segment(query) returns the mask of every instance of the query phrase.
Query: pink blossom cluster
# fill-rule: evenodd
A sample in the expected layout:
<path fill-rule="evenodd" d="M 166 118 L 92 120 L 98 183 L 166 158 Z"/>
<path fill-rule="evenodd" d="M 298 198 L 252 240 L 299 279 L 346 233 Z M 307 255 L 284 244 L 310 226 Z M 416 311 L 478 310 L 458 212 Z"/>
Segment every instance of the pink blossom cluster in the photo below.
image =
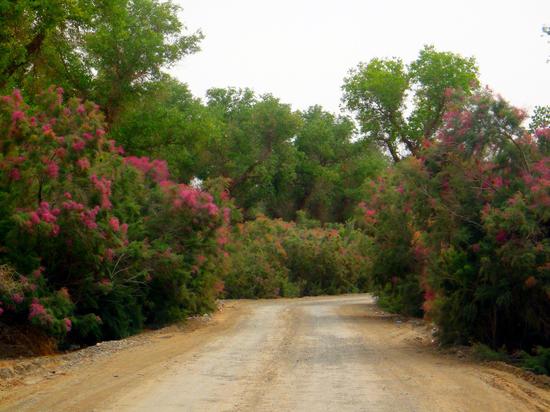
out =
<path fill-rule="evenodd" d="M 522 176 L 522 180 L 528 187 L 536 202 L 534 206 L 550 207 L 550 157 L 544 157 L 532 165 L 531 173 L 525 172 Z"/>
<path fill-rule="evenodd" d="M 497 243 L 502 244 L 506 243 L 508 239 L 508 234 L 505 230 L 501 229 L 503 230 L 499 230 L 495 236 L 495 241 L 496 239 Z"/>
<path fill-rule="evenodd" d="M 47 161 L 46 163 L 46 167 L 45 171 L 47 175 L 51 178 L 57 178 L 59 174 L 59 165 L 54 161 Z"/>
<path fill-rule="evenodd" d="M 55 156 L 61 159 L 64 159 L 67 155 L 67 151 L 66 149 L 62 147 L 59 147 L 54 150 L 54 152 Z"/>
<path fill-rule="evenodd" d="M 25 119 L 25 115 L 23 111 L 19 110 L 15 110 L 12 114 L 12 120 L 14 124 L 21 120 Z"/>
<path fill-rule="evenodd" d="M 112 139 L 107 141 L 108 146 L 108 150 L 112 153 L 116 153 L 122 155 L 125 153 L 124 148 L 121 146 L 116 146 L 116 142 Z M 99 135 L 98 133 L 98 136 L 102 136 L 104 134 Z M 102 129 L 101 132 L 105 133 Z M 100 130 L 97 131 L 99 134 Z"/>
<path fill-rule="evenodd" d="M 64 209 L 70 211 L 76 211 L 80 212 L 84 210 L 85 208 L 83 204 L 76 202 L 72 200 L 69 200 L 62 203 L 63 210 Z"/>
<path fill-rule="evenodd" d="M 458 136 L 463 136 L 470 130 L 473 122 L 473 116 L 472 112 L 464 110 L 465 111 L 449 110 L 443 116 L 444 127 L 438 132 L 437 137 L 440 141 L 447 145 L 453 145 L 455 142 L 455 134 Z M 430 144 L 425 143 L 424 146 L 429 147 Z"/>
<path fill-rule="evenodd" d="M 80 152 L 80 151 L 84 150 L 85 146 L 86 146 L 86 142 L 83 140 L 82 140 L 79 139 L 72 143 L 72 149 L 76 152 Z"/>
<path fill-rule="evenodd" d="M 226 245 L 229 241 L 229 235 L 227 227 L 220 227 L 217 232 L 217 237 L 216 241 L 218 245 L 222 247 L 222 246 Z"/>
<path fill-rule="evenodd" d="M 110 226 L 114 232 L 118 232 L 120 229 L 120 223 L 117 217 L 111 217 L 109 220 L 109 224 Z"/>
<path fill-rule="evenodd" d="M 223 210 L 223 219 L 225 224 L 229 224 L 231 220 L 231 209 L 226 207 Z"/>
<path fill-rule="evenodd" d="M 213 202 L 214 200 L 210 194 L 184 184 L 177 185 L 176 197 L 173 203 L 174 207 L 179 208 L 184 205 L 195 210 L 205 210 L 211 216 L 217 216 L 219 212 L 218 206 Z"/>
<path fill-rule="evenodd" d="M 46 124 L 42 126 L 42 133 L 46 136 L 54 136 L 54 133 L 51 125 L 50 124 Z"/>
<path fill-rule="evenodd" d="M 47 315 L 47 313 L 43 305 L 37 302 L 32 302 L 29 308 L 29 320 L 30 320 L 36 317 L 43 317 Z"/>
<path fill-rule="evenodd" d="M 130 165 L 139 170 L 143 173 L 146 174 L 150 173 L 153 180 L 159 183 L 165 181 L 169 179 L 169 172 L 167 162 L 163 160 L 156 160 L 158 159 L 151 160 L 147 157 L 140 157 L 130 156 L 125 158 L 125 163 Z"/>
<path fill-rule="evenodd" d="M 44 222 L 52 225 L 52 230 L 51 234 L 56 237 L 59 233 L 60 227 L 56 224 L 57 218 L 62 211 L 58 208 L 51 208 L 48 202 L 43 201 L 35 211 L 30 212 L 29 217 L 27 224 L 30 227 L 40 224 L 42 222 Z"/>
<path fill-rule="evenodd" d="M 14 168 L 10 170 L 9 176 L 10 180 L 17 181 L 21 179 L 21 173 L 19 169 L 18 168 Z"/>
<path fill-rule="evenodd" d="M 107 248 L 105 251 L 105 258 L 108 262 L 112 262 L 115 254 L 112 248 Z"/>
<path fill-rule="evenodd" d="M 9 169 L 8 175 L 10 180 L 17 181 L 21 179 L 21 172 L 18 166 L 25 162 L 26 158 L 25 156 L 20 155 L 13 157 L 9 156 L 5 158 L 5 160 L 0 162 L 0 170 L 5 169 Z"/>
<path fill-rule="evenodd" d="M 538 138 L 543 138 L 550 139 L 550 127 L 547 127 L 543 128 L 538 128 L 535 132 L 535 136 Z"/>
<path fill-rule="evenodd" d="M 14 89 L 14 90 L 11 96 L 14 103 L 15 107 L 19 107 L 23 100 L 21 92 L 19 89 Z M 5 96 L 5 98 L 10 98 L 10 96 Z"/>
<path fill-rule="evenodd" d="M 113 206 L 110 201 L 111 191 L 111 181 L 104 177 L 98 178 L 94 173 L 90 178 L 96 189 L 100 192 L 101 196 L 101 207 L 105 209 L 109 209 Z"/>
<path fill-rule="evenodd" d="M 84 171 L 90 168 L 90 161 L 85 157 L 81 158 L 76 161 L 77 166 L 83 171 Z"/>
<path fill-rule="evenodd" d="M 99 206 L 97 206 L 92 209 L 88 210 L 85 210 L 80 213 L 80 218 L 82 222 L 87 228 L 92 229 L 96 229 L 98 226 L 96 222 L 96 217 L 100 210 Z"/>
<path fill-rule="evenodd" d="M 71 331 L 72 327 L 72 321 L 68 318 L 64 318 L 63 320 L 65 328 L 65 329 L 67 333 Z"/>
<path fill-rule="evenodd" d="M 40 278 L 44 272 L 45 270 L 46 269 L 42 266 L 40 266 L 40 267 L 32 272 L 33 276 L 36 278 Z"/>
<path fill-rule="evenodd" d="M 365 218 L 368 223 L 375 223 L 376 221 L 375 217 L 377 213 L 375 209 L 369 207 L 365 202 L 360 202 L 359 206 L 362 210 Z"/>
<path fill-rule="evenodd" d="M 24 299 L 23 295 L 19 293 L 16 293 L 12 295 L 12 299 L 15 304 L 21 304 L 24 300 Z"/>

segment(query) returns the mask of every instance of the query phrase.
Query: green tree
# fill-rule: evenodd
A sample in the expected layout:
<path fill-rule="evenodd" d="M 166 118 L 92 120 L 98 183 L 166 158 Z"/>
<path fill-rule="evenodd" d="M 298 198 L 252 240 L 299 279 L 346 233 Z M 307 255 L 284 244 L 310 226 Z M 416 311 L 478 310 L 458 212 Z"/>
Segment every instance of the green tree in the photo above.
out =
<path fill-rule="evenodd" d="M 300 124 L 300 116 L 291 110 L 290 106 L 282 103 L 270 94 L 257 98 L 251 90 L 221 89 L 208 90 L 207 106 L 220 122 L 221 133 L 209 140 L 208 147 L 209 157 L 205 159 L 206 163 L 205 168 L 209 176 L 223 176 L 231 179 L 230 190 L 237 200 L 238 204 L 251 212 L 263 212 L 274 216 L 291 217 L 294 210 L 292 198 L 292 189 L 295 175 L 296 152 L 292 142 Z"/>
<path fill-rule="evenodd" d="M 533 133 L 540 128 L 546 128 L 550 126 L 550 106 L 536 106 L 533 111 L 533 112 L 529 126 L 529 132 Z"/>
<path fill-rule="evenodd" d="M 388 150 L 394 160 L 398 162 L 399 156 L 398 145 L 403 134 L 402 129 L 404 125 L 403 113 L 405 104 L 406 94 L 410 86 L 410 82 L 403 62 L 399 59 L 383 60 L 375 58 L 367 64 L 361 63 L 356 69 L 351 71 L 343 86 L 344 94 L 343 98 L 348 109 L 354 112 L 363 132 L 367 138 L 380 144 Z"/>
<path fill-rule="evenodd" d="M 529 125 L 529 131 L 534 134 L 537 139 L 538 144 L 541 151 L 546 154 L 550 153 L 550 106 L 536 106 L 531 117 L 531 121 Z"/>
<path fill-rule="evenodd" d="M 35 1 L 28 0 L 15 2 L 0 2 L 0 88 L 23 87 L 33 94 L 52 84 L 60 85 L 71 94 L 94 100 L 104 108 L 109 123 L 119 115 L 123 103 L 139 96 L 146 84 L 163 79 L 162 69 L 172 64 L 188 54 L 198 50 L 198 44 L 202 37 L 200 32 L 188 35 L 182 34 L 185 28 L 177 15 L 179 8 L 170 1 L 148 0 L 107 0 Z"/>
<path fill-rule="evenodd" d="M 466 58 L 450 52 L 438 52 L 431 46 L 426 46 L 421 50 L 418 58 L 407 67 L 403 63 L 400 59 L 372 59 L 368 64 L 360 63 L 344 81 L 343 89 L 344 93 L 343 100 L 347 108 L 355 114 L 365 138 L 385 148 L 396 163 L 406 153 L 417 154 L 423 139 L 431 140 L 442 121 L 451 88 L 469 94 L 478 87 L 478 72 L 474 58 Z M 406 106 L 409 98 L 413 106 Z"/>
<path fill-rule="evenodd" d="M 50 48 L 57 42 L 64 32 L 77 31 L 89 21 L 88 16 L 91 5 L 91 1 L 81 0 L 64 1 L 60 0 L 45 1 L 23 0 L 19 1 L 0 1 L 0 89 L 10 89 L 16 86 L 20 87 L 24 79 L 30 76 L 37 76 L 37 69 L 50 63 L 44 50 Z"/>
<path fill-rule="evenodd" d="M 361 187 L 366 178 L 371 177 L 378 173 L 384 165 L 384 161 L 380 151 L 363 141 L 354 141 L 355 127 L 351 119 L 326 112 L 319 106 L 313 106 L 302 114 L 303 124 L 298 133 L 294 144 L 300 156 L 297 170 L 298 174 L 295 193 L 297 209 L 306 211 L 309 216 L 321 221 L 341 221 L 350 216 L 350 212 L 361 199 Z"/>
<path fill-rule="evenodd" d="M 188 54 L 198 51 L 198 44 L 202 37 L 199 32 L 188 36 L 182 34 L 184 27 L 177 15 L 179 8 L 169 1 L 163 2 L 156 0 L 142 0 L 108 1 L 104 0 L 99 3 L 91 22 L 92 30 L 84 36 L 84 48 L 87 52 L 87 62 L 94 79 L 94 93 L 97 101 L 105 108 L 108 118 L 114 119 L 119 112 L 122 103 L 129 97 L 140 91 L 145 84 L 162 79 L 162 68 L 172 64 Z"/>
<path fill-rule="evenodd" d="M 167 76 L 163 80 L 146 85 L 140 98 L 128 103 L 111 130 L 113 137 L 123 146 L 127 153 L 137 156 L 147 156 L 166 160 L 169 164 L 172 176 L 175 180 L 187 182 L 196 176 L 204 179 L 210 176 L 205 168 L 210 159 L 207 149 L 209 141 L 213 140 L 220 129 L 218 120 L 202 103 L 199 99 L 193 97 L 187 86 Z"/>

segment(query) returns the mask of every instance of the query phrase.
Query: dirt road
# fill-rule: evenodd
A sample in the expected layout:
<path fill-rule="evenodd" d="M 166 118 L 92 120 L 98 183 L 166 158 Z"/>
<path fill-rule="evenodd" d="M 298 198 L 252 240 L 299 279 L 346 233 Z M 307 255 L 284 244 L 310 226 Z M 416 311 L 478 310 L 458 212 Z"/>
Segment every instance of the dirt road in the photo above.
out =
<path fill-rule="evenodd" d="M 550 409 L 550 391 L 533 385 L 511 373 L 439 353 L 432 345 L 424 327 L 397 320 L 378 311 L 369 295 L 348 296 L 250 302 L 232 302 L 206 326 L 183 332 L 173 328 L 157 335 L 145 344 L 120 351 L 106 358 L 70 369 L 67 373 L 54 379 L 31 381 L 0 393 L 0 410 L 75 411 L 393 411 L 526 411 Z"/>

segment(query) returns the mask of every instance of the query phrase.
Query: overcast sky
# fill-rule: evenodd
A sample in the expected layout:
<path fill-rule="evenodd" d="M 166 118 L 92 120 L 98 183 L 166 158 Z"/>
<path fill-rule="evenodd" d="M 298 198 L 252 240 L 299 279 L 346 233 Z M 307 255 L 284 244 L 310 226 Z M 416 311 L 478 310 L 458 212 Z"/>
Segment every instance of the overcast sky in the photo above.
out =
<path fill-rule="evenodd" d="M 260 93 L 271 93 L 298 110 L 318 103 L 330 111 L 339 111 L 342 81 L 349 69 L 374 57 L 400 57 L 407 63 L 414 59 L 424 44 L 432 44 L 439 50 L 456 52 L 466 56 L 475 56 L 479 65 L 482 81 L 517 106 L 530 110 L 533 106 L 550 104 L 550 51 L 549 36 L 542 36 L 542 26 L 550 23 L 550 0 L 271 0 L 173 0 L 183 8 L 181 17 L 190 31 L 201 29 L 206 37 L 201 44 L 202 51 L 186 58 L 172 69 L 171 73 L 188 84 L 195 95 L 203 97 L 206 90 L 212 87 L 249 87 Z"/>

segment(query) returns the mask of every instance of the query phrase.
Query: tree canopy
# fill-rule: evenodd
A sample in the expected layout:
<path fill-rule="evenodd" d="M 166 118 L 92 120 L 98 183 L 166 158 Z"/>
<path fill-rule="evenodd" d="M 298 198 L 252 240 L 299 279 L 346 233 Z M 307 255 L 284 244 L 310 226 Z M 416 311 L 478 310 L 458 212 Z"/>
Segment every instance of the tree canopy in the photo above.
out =
<path fill-rule="evenodd" d="M 343 85 L 343 100 L 346 106 L 354 115 L 359 124 L 364 137 L 387 150 L 395 162 L 399 161 L 404 155 L 417 153 L 424 139 L 431 140 L 441 123 L 451 91 L 456 89 L 469 94 L 479 86 L 478 71 L 474 58 L 468 58 L 449 52 L 440 52 L 430 45 L 421 50 L 418 58 L 406 67 L 399 58 L 383 59 L 376 58 L 367 63 L 360 63 L 356 68 L 351 70 Z"/>

